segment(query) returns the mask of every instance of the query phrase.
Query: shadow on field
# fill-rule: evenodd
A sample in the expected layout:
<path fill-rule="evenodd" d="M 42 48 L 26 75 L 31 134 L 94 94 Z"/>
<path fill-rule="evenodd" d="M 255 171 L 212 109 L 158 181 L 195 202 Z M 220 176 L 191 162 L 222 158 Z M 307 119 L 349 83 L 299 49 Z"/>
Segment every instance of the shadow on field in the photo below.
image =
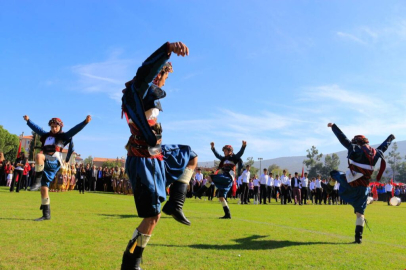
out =
<path fill-rule="evenodd" d="M 99 214 L 99 216 L 103 216 L 107 218 L 125 219 L 128 218 L 135 218 L 139 216 L 134 214 L 133 215 L 129 214 Z M 165 218 L 171 218 L 173 217 L 167 216 L 161 216 L 160 219 Z"/>
<path fill-rule="evenodd" d="M 285 241 L 270 240 L 260 241 L 254 241 L 263 238 L 267 237 L 269 236 L 254 235 L 249 237 L 237 239 L 233 240 L 238 244 L 222 245 L 218 245 L 200 244 L 184 246 L 187 247 L 199 249 L 213 249 L 236 250 L 268 250 L 288 247 L 293 246 L 309 245 L 328 244 L 335 245 L 340 244 L 344 244 L 346 243 L 326 242 L 298 242 L 285 240 Z M 179 247 L 181 246 L 169 245 L 156 245 L 159 246 L 168 246 Z"/>
<path fill-rule="evenodd" d="M 32 221 L 35 219 L 31 219 L 17 218 L 0 218 L 0 220 L 25 220 Z"/>

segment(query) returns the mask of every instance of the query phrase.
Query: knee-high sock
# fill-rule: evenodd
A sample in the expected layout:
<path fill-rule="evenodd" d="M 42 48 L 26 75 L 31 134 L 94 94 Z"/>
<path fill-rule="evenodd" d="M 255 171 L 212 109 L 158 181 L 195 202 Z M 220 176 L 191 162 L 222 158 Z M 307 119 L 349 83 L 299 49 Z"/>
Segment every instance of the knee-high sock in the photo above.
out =
<path fill-rule="evenodd" d="M 183 173 L 179 178 L 177 181 L 187 184 L 189 184 L 189 183 L 194 171 L 191 169 L 186 167 Z"/>
<path fill-rule="evenodd" d="M 44 168 L 44 164 L 35 164 L 35 178 L 42 178 L 42 176 Z"/>
<path fill-rule="evenodd" d="M 226 200 L 222 200 L 224 201 L 221 201 L 222 206 L 224 207 L 228 207 L 228 204 Z"/>
<path fill-rule="evenodd" d="M 357 217 L 356 220 L 356 226 L 360 226 L 364 227 L 365 221 L 365 219 L 362 215 L 361 217 Z"/>
<path fill-rule="evenodd" d="M 50 198 L 49 197 L 47 198 L 42 198 L 41 200 L 41 204 L 44 205 L 49 205 L 50 203 Z"/>
<path fill-rule="evenodd" d="M 133 234 L 132 238 L 128 247 L 128 252 L 132 254 L 138 258 L 141 258 L 142 256 L 143 251 L 150 239 L 151 235 L 143 234 L 138 231 L 138 229 L 136 229 Z"/>

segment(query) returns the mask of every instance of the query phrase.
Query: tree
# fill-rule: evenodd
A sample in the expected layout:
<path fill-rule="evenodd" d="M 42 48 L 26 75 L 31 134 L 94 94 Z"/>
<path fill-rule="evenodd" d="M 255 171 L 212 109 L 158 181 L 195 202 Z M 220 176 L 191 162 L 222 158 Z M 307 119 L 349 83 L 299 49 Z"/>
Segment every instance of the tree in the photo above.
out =
<path fill-rule="evenodd" d="M 84 166 L 86 166 L 88 164 L 92 165 L 93 164 L 93 160 L 92 156 L 87 156 L 89 157 L 85 158 L 83 164 L 84 162 Z M 120 166 L 121 168 L 121 165 Z"/>
<path fill-rule="evenodd" d="M 114 161 L 105 161 L 102 165 L 103 169 L 105 167 L 111 168 L 114 168 L 118 166 L 118 167 L 122 167 L 123 165 L 123 164 L 118 158 Z"/>
<path fill-rule="evenodd" d="M 340 166 L 340 161 L 338 155 L 334 153 L 330 156 L 331 155 L 326 155 L 325 158 L 324 165 L 321 170 L 320 172 L 322 176 L 322 178 L 326 179 L 329 175 L 330 177 L 330 172 L 334 170 L 338 170 L 339 164 Z"/>
<path fill-rule="evenodd" d="M 404 161 L 399 164 L 398 173 L 398 182 L 401 182 L 406 183 L 406 162 Z M 405 158 L 406 160 L 406 157 Z"/>
<path fill-rule="evenodd" d="M 16 135 L 10 133 L 0 125 L 0 152 L 3 152 L 5 159 L 5 160 L 14 161 L 16 158 L 19 145 L 19 137 Z M 24 152 L 23 148 L 22 151 Z"/>
<path fill-rule="evenodd" d="M 41 147 L 42 145 L 40 139 L 41 138 L 39 135 L 32 131 L 32 134 L 33 138 L 30 143 L 29 148 L 29 156 L 28 156 L 30 160 L 34 160 L 36 154 L 41 151 Z"/>
<path fill-rule="evenodd" d="M 245 165 L 250 165 L 250 170 L 251 176 L 252 176 L 256 175 L 259 170 L 259 169 L 254 167 L 253 165 L 254 163 L 253 157 L 248 157 L 246 163 L 243 165 L 247 166 Z"/>
<path fill-rule="evenodd" d="M 276 174 L 280 174 L 280 173 L 282 170 L 279 166 L 275 164 L 271 164 L 268 168 L 268 173 L 273 173 L 274 177 Z"/>
<path fill-rule="evenodd" d="M 399 152 L 397 152 L 398 147 L 396 142 L 394 142 L 391 150 L 386 158 L 388 163 L 389 163 L 392 170 L 392 177 L 395 182 L 395 180 L 396 176 L 400 166 L 401 157 Z"/>
<path fill-rule="evenodd" d="M 306 150 L 308 154 L 305 156 L 309 159 L 303 161 L 303 164 L 305 164 L 307 168 L 308 172 L 308 177 L 310 178 L 315 177 L 319 174 L 322 174 L 323 168 L 323 163 L 320 161 L 323 155 L 324 154 L 318 152 L 317 148 L 314 146 L 312 146 L 311 149 Z"/>

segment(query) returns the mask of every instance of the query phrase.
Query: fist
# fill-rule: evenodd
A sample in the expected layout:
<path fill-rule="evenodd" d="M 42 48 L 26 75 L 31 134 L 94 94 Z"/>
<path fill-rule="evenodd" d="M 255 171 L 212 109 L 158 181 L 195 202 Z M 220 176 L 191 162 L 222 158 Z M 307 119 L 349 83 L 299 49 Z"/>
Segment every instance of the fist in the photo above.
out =
<path fill-rule="evenodd" d="M 333 126 L 333 123 L 327 123 L 329 124 L 326 126 L 331 127 Z"/>
<path fill-rule="evenodd" d="M 24 115 L 23 117 L 25 121 L 28 121 L 29 120 L 29 116 L 28 115 Z"/>
<path fill-rule="evenodd" d="M 242 141 L 242 145 L 245 146 L 247 145 L 247 142 L 246 141 Z"/>
<path fill-rule="evenodd" d="M 212 142 L 210 144 L 212 149 L 213 147 L 214 149 L 214 142 Z"/>
<path fill-rule="evenodd" d="M 88 115 L 85 120 L 86 123 L 89 123 L 91 120 L 92 119 L 90 115 Z"/>
<path fill-rule="evenodd" d="M 174 52 L 178 56 L 182 56 L 189 55 L 189 50 L 187 46 L 181 42 L 174 42 L 169 44 L 170 52 Z"/>

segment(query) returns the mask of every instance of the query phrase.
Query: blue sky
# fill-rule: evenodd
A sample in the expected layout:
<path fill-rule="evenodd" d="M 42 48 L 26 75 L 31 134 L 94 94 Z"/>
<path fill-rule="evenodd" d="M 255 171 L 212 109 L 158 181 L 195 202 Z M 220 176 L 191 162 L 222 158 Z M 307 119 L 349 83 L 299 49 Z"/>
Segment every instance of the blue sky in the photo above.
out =
<path fill-rule="evenodd" d="M 303 155 L 313 145 L 326 154 L 343 149 L 327 126 L 328 121 L 337 123 L 347 135 L 365 134 L 372 143 L 381 143 L 391 132 L 400 140 L 406 140 L 405 106 L 406 102 L 406 45 L 406 4 L 402 1 L 204 1 L 0 1 L 0 64 L 2 107 L 0 124 L 14 134 L 31 133 L 22 118 L 25 113 L 36 123 L 47 129 L 48 119 L 60 116 L 68 129 L 84 119 L 90 113 L 94 120 L 74 139 L 76 151 L 87 157 L 118 157 L 126 155 L 124 147 L 130 134 L 125 121 L 120 118 L 121 109 L 120 98 L 124 83 L 132 78 L 142 61 L 166 41 L 183 41 L 190 49 L 190 56 L 184 58 L 173 55 L 171 59 L 174 69 L 165 86 L 168 96 L 161 101 L 164 110 L 159 119 L 164 129 L 164 143 L 190 144 L 200 157 L 200 161 L 212 161 L 214 157 L 210 150 L 210 142 L 214 141 L 219 148 L 228 143 L 239 149 L 242 140 L 247 140 L 248 144 L 244 157 L 264 158 Z"/>

